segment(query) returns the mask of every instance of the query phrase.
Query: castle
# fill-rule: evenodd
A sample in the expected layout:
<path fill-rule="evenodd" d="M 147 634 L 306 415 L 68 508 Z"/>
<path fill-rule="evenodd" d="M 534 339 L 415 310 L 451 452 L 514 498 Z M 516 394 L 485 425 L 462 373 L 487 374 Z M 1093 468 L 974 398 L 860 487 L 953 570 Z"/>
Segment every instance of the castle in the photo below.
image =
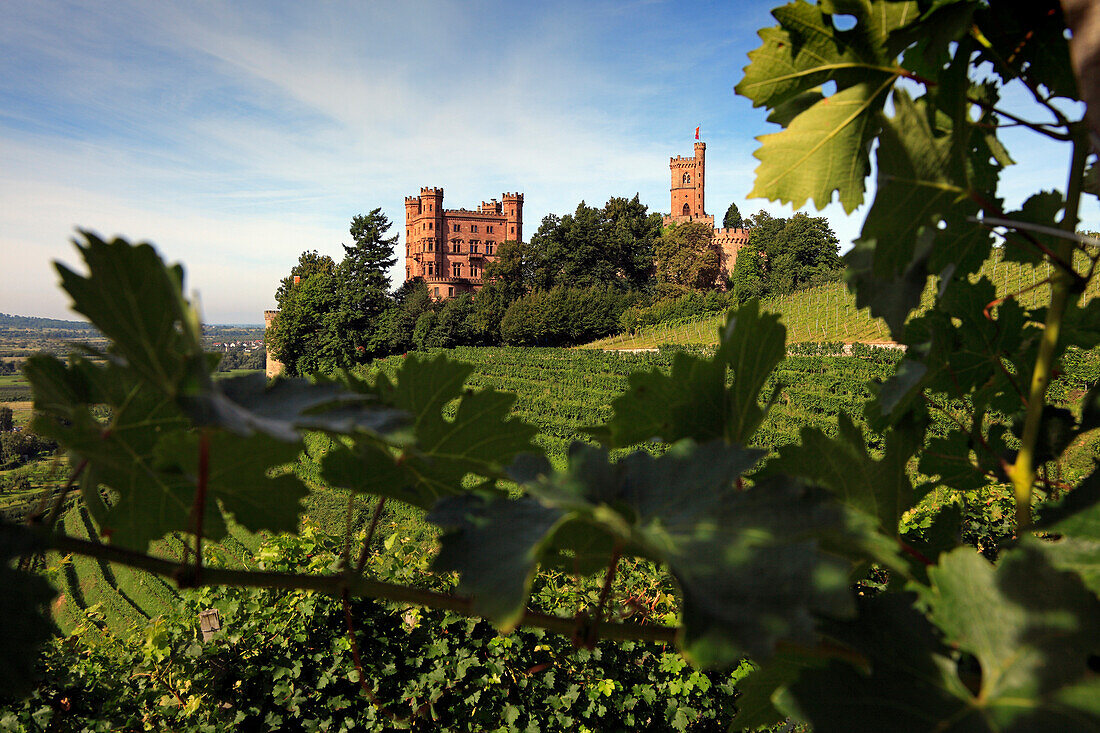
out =
<path fill-rule="evenodd" d="M 447 298 L 480 290 L 484 282 L 484 267 L 495 260 L 500 246 L 504 241 L 522 241 L 523 193 L 503 193 L 501 201 L 482 202 L 477 210 L 443 209 L 443 188 L 425 188 L 418 195 L 405 198 L 406 220 L 406 281 L 419 277 L 425 281 L 433 298 Z M 743 228 L 714 228 L 714 217 L 705 213 L 705 142 L 694 143 L 694 157 L 670 157 L 670 214 L 663 219 L 664 226 L 692 221 L 702 222 L 713 228 L 713 240 L 720 250 L 720 273 L 716 284 L 721 286 L 733 271 L 739 249 L 748 244 L 749 232 Z M 268 353 L 266 374 L 270 378 L 282 374 L 283 366 Z M 277 312 L 269 310 L 265 312 L 265 328 L 270 326 Z"/>
<path fill-rule="evenodd" d="M 670 157 L 671 182 L 670 187 L 671 213 L 663 219 L 664 226 L 692 221 L 702 222 L 713 228 L 713 240 L 720 250 L 720 273 L 716 284 L 722 285 L 726 278 L 732 274 L 739 249 L 748 244 L 749 232 L 745 228 L 714 228 L 714 217 L 705 213 L 705 143 L 697 141 L 694 145 L 694 157 Z"/>
<path fill-rule="evenodd" d="M 522 219 L 523 193 L 503 193 L 501 201 L 482 202 L 476 211 L 464 209 L 443 209 L 443 188 L 422 188 L 419 196 L 405 197 L 406 221 L 406 281 L 419 276 L 426 282 L 433 297 L 439 299 L 477 291 L 482 287 L 485 266 L 495 260 L 500 245 L 505 241 L 522 241 Z"/>

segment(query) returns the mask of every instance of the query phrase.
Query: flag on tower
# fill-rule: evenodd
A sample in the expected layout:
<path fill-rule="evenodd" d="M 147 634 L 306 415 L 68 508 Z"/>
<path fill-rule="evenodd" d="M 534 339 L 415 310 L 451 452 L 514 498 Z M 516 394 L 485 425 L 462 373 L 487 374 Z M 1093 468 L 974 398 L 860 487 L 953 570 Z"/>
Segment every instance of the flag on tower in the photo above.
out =
<path fill-rule="evenodd" d="M 695 129 L 695 140 L 699 140 L 699 133 L 700 127 L 697 126 Z"/>

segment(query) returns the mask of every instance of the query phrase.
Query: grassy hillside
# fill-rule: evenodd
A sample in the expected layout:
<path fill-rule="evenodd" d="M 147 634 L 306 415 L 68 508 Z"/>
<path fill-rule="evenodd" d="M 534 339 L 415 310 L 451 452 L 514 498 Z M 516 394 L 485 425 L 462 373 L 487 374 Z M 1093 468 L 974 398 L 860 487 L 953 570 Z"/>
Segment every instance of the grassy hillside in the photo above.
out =
<path fill-rule="evenodd" d="M 813 342 L 841 342 L 886 343 L 890 341 L 890 334 L 884 322 L 871 316 L 867 309 L 856 309 L 855 298 L 842 283 L 831 283 L 788 295 L 766 299 L 762 304 L 763 310 L 780 314 L 788 330 L 788 343 Z M 725 315 L 717 313 L 643 328 L 633 333 L 623 333 L 588 344 L 584 348 L 609 349 L 631 349 L 652 348 L 662 345 L 716 345 L 719 325 L 724 322 Z M 983 268 L 981 273 L 994 283 L 998 297 L 1019 293 L 1019 301 L 1033 308 L 1046 298 L 1045 288 L 1027 289 L 1049 277 L 1049 267 L 1032 267 L 1002 261 L 998 253 Z M 1100 284 L 1094 282 L 1087 296 L 1094 297 L 1100 290 Z M 931 286 L 923 298 L 925 305 L 931 304 Z"/>

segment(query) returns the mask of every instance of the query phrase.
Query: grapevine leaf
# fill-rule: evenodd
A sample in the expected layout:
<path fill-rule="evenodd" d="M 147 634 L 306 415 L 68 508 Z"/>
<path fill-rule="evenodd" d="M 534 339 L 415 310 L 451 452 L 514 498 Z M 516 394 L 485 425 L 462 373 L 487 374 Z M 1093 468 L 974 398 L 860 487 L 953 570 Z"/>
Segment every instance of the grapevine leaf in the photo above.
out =
<path fill-rule="evenodd" d="M 759 32 L 764 45 L 749 54 L 750 62 L 736 91 L 752 100 L 755 106 L 777 108 L 832 80 L 838 85 L 836 93 L 813 104 L 793 118 L 789 112 L 780 112 L 778 119 L 789 124 L 785 131 L 760 138 L 762 146 L 755 154 L 761 161 L 752 195 L 791 202 L 798 209 L 810 198 L 820 208 L 829 203 L 835 190 L 848 213 L 863 201 L 864 180 L 870 171 L 869 146 L 879 128 L 878 114 L 897 75 L 895 55 L 887 47 L 888 35 L 918 17 L 916 2 L 827 3 L 817 8 L 799 0 L 772 11 L 780 26 Z M 856 26 L 843 32 L 835 28 L 829 13 L 852 14 L 856 19 Z"/>
<path fill-rule="evenodd" d="M 796 717 L 796 703 L 790 696 L 787 687 L 808 671 L 825 665 L 826 661 L 819 656 L 781 649 L 767 664 L 757 668 L 736 685 L 740 694 L 737 700 L 737 712 L 731 722 L 730 731 L 755 730 L 780 723 L 789 717 Z"/>
<path fill-rule="evenodd" d="M 1061 691 L 1085 681 L 1089 671 L 1088 657 L 1097 652 L 1100 635 L 1100 601 L 1084 587 L 1076 574 L 1054 569 L 1039 550 L 1027 542 L 1002 556 L 996 568 L 968 547 L 942 555 L 938 565 L 929 569 L 932 586 L 922 592 L 932 620 L 950 643 L 975 656 L 982 670 L 978 694 L 967 702 L 992 730 L 1034 730 L 1034 720 L 1045 720 L 1043 729 L 1079 730 L 1100 728 L 1100 718 L 1093 712 L 1068 707 Z"/>
<path fill-rule="evenodd" d="M 835 190 L 846 212 L 850 213 L 863 202 L 864 182 L 871 171 L 868 158 L 872 141 L 879 132 L 880 121 L 876 113 L 883 105 L 894 77 L 888 77 L 880 82 L 854 85 L 822 99 L 791 120 L 784 130 L 757 137 L 762 146 L 753 154 L 761 163 L 755 170 L 756 179 L 748 197 L 763 197 L 800 208 L 809 200 L 820 209 L 830 203 Z"/>
<path fill-rule="evenodd" d="M 101 519 L 101 528 L 116 544 L 139 549 L 168 532 L 186 528 L 195 486 L 176 472 L 162 470 L 156 459 L 157 446 L 162 440 L 168 443 L 183 439 L 189 424 L 175 403 L 130 368 L 111 361 L 100 366 L 76 357 L 65 367 L 55 357 L 37 356 L 27 361 L 25 373 L 34 390 L 36 414 L 32 425 L 37 433 L 56 440 L 86 465 L 87 480 L 81 485 L 86 492 L 95 492 L 103 485 L 117 494 L 117 501 Z M 99 404 L 110 408 L 110 422 L 102 423 L 93 414 Z M 211 532 L 219 532 L 214 519 L 210 523 Z"/>
<path fill-rule="evenodd" d="M 215 425 L 244 436 L 260 432 L 288 442 L 299 442 L 301 429 L 324 430 L 340 433 L 350 433 L 357 430 L 375 434 L 391 432 L 403 423 L 404 414 L 398 410 L 381 406 L 376 395 L 351 392 L 335 382 L 323 381 L 312 383 L 303 379 L 279 379 L 270 384 L 262 373 L 220 380 L 212 390 L 191 401 L 192 415 L 199 424 Z"/>
<path fill-rule="evenodd" d="M 250 531 L 293 532 L 297 529 L 302 500 L 308 492 L 296 476 L 284 470 L 277 475 L 270 475 L 272 471 L 295 461 L 301 445 L 291 445 L 262 434 L 245 437 L 220 432 L 210 434 L 208 453 L 207 500 L 205 518 L 218 518 L 218 505 L 231 514 L 237 523 Z M 156 447 L 157 459 L 164 470 L 179 471 L 193 487 L 198 481 L 200 435 L 192 431 L 177 440 L 163 441 Z"/>
<path fill-rule="evenodd" d="M 409 356 L 396 375 L 396 385 L 382 374 L 374 389 L 384 405 L 408 414 L 415 441 L 397 454 L 368 440 L 359 440 L 351 449 L 331 451 L 322 462 L 322 474 L 330 484 L 362 492 L 394 497 L 423 508 L 430 508 L 439 497 L 463 493 L 462 480 L 469 474 L 490 477 L 503 476 L 505 467 L 519 454 L 538 450 L 530 441 L 537 429 L 509 415 L 516 399 L 514 395 L 493 390 L 463 391 L 463 385 L 473 368 L 440 354 L 432 360 Z M 454 419 L 446 420 L 445 411 L 455 399 Z"/>
<path fill-rule="evenodd" d="M 777 314 L 760 313 L 758 300 L 753 299 L 740 308 L 732 310 L 721 332 L 719 346 L 713 358 L 705 359 L 678 352 L 674 357 L 670 374 L 664 375 L 658 370 L 631 374 L 627 391 L 613 401 L 614 414 L 605 427 L 590 429 L 591 433 L 613 448 L 655 438 L 671 443 L 689 437 L 700 443 L 721 437 L 734 444 L 747 442 L 764 418 L 774 394 L 764 409 L 758 403 L 760 392 L 774 368 L 784 358 L 786 331 Z M 726 387 L 727 368 L 733 371 L 733 385 Z"/>
<path fill-rule="evenodd" d="M 1004 261 L 1034 265 L 1043 261 L 1043 252 L 1032 240 L 1052 251 L 1057 251 L 1058 240 L 1052 236 L 1032 231 L 1017 231 L 1006 234 L 1006 245 L 1004 249 Z M 1017 221 L 1058 228 L 1058 215 L 1064 205 L 1063 197 L 1059 191 L 1039 191 L 1027 199 L 1018 211 L 1010 212 L 1006 217 Z"/>
<path fill-rule="evenodd" d="M 827 664 L 806 668 L 788 688 L 795 698 L 798 708 L 812 724 L 814 730 L 823 733 L 858 733 L 882 730 L 886 720 L 890 730 L 909 731 L 947 729 L 947 723 L 965 714 L 967 692 L 955 674 L 949 650 L 936 637 L 934 627 L 912 607 L 912 595 L 895 593 L 862 600 L 859 605 L 859 617 L 850 621 L 829 621 L 823 625 L 823 632 L 831 641 L 850 649 L 855 663 L 832 658 Z M 962 725 L 950 730 L 988 730 Z"/>
<path fill-rule="evenodd" d="M 729 422 L 725 432 L 728 442 L 746 443 L 766 416 L 758 404 L 760 392 L 777 364 L 785 357 L 786 341 L 786 328 L 782 325 L 778 314 L 760 313 L 757 299 L 752 299 L 739 309 L 731 312 L 721 338 L 716 358 L 726 360 L 733 372 L 734 381 L 729 390 Z M 773 393 L 769 406 L 775 397 Z"/>
<path fill-rule="evenodd" d="M 139 374 L 160 390 L 174 396 L 183 390 L 185 377 L 208 381 L 209 367 L 202 351 L 197 313 L 183 297 L 183 270 L 178 264 L 168 268 L 150 244 L 133 245 L 119 238 L 107 243 L 91 232 L 81 232 L 86 243 L 74 242 L 89 269 L 89 276 L 82 276 L 58 262 L 56 266 L 62 280 L 62 286 L 73 299 L 73 308 L 87 317 L 111 342 L 111 352 L 123 358 Z"/>
<path fill-rule="evenodd" d="M 675 352 L 668 376 L 658 370 L 631 373 L 627 390 L 613 401 L 614 414 L 603 429 L 593 428 L 590 433 L 612 446 L 624 446 L 656 438 L 672 442 L 687 436 L 702 442 L 724 435 L 727 400 L 725 390 L 726 365 L 715 359 L 705 359 L 682 352 Z"/>
<path fill-rule="evenodd" d="M 919 463 L 919 472 L 930 477 L 938 477 L 938 483 L 959 491 L 970 491 L 982 488 L 988 485 L 991 479 L 982 470 L 973 454 L 975 449 L 973 440 L 969 434 L 961 430 L 953 430 L 945 437 L 932 439 L 921 455 Z"/>
<path fill-rule="evenodd" d="M 57 591 L 40 575 L 15 569 L 10 565 L 11 561 L 23 555 L 35 554 L 42 551 L 23 528 L 13 526 L 0 520 L 0 587 L 4 591 L 0 596 L 0 612 L 5 621 L 5 632 L 0 639 L 0 687 L 8 697 L 17 698 L 31 690 L 39 647 L 56 632 L 50 616 L 49 606 Z"/>
<path fill-rule="evenodd" d="M 983 46 L 981 60 L 990 62 L 992 70 L 1007 82 L 1019 77 L 1027 79 L 1029 84 L 1045 86 L 1052 95 L 1074 99 L 1078 99 L 1078 85 L 1072 69 L 1069 47 L 1065 34 L 1066 25 L 1060 4 L 1054 0 L 1009 0 L 999 3 L 995 8 L 983 7 L 976 12 L 975 21 L 988 44 Z"/>
<path fill-rule="evenodd" d="M 880 460 L 874 460 L 861 431 L 846 413 L 840 413 L 837 438 L 832 439 L 818 429 L 806 427 L 802 429 L 800 443 L 782 446 L 777 457 L 768 463 L 767 471 L 784 473 L 805 478 L 829 489 L 845 504 L 876 519 L 880 531 L 891 537 L 898 537 L 898 523 L 903 513 L 915 503 L 914 487 L 906 469 L 909 460 L 920 446 L 920 438 L 914 430 L 894 429 L 885 434 L 886 452 Z"/>
<path fill-rule="evenodd" d="M 874 268 L 876 249 L 875 242 L 858 238 L 853 244 L 853 248 L 844 256 L 846 266 L 844 275 L 850 289 L 856 293 L 856 307 L 869 309 L 872 315 L 883 319 L 895 337 L 902 332 L 909 313 L 919 304 L 926 287 L 928 274 L 927 263 L 931 254 L 932 234 L 928 231 L 920 238 L 913 258 L 900 274 L 888 275 L 877 274 Z"/>
<path fill-rule="evenodd" d="M 434 562 L 435 570 L 460 572 L 461 578 L 457 592 L 471 598 L 473 611 L 494 621 L 504 630 L 511 630 L 520 619 L 540 555 L 557 527 L 568 514 L 564 510 L 544 505 L 530 497 L 512 501 L 491 501 L 474 494 L 441 500 L 428 516 L 428 520 L 440 526 L 445 533 L 441 548 Z"/>
<path fill-rule="evenodd" d="M 1095 593 L 1100 594 L 1100 472 L 1095 471 L 1057 504 L 1043 506 L 1037 527 L 1055 536 L 1055 540 L 1036 543 L 1055 567 L 1077 573 L 1085 584 Z"/>
<path fill-rule="evenodd" d="M 567 471 L 545 475 L 525 487 L 530 496 L 520 508 L 486 506 L 473 498 L 444 499 L 427 518 L 446 527 L 437 569 L 462 571 L 463 586 L 477 599 L 501 592 L 503 575 L 514 594 L 506 604 L 499 597 L 493 601 L 497 621 L 514 619 L 523 606 L 525 584 L 539 561 L 557 561 L 563 552 L 579 551 L 592 557 L 593 536 L 613 538 L 595 542 L 605 553 L 616 542 L 624 552 L 666 563 L 683 592 L 684 651 L 701 664 L 727 663 L 747 651 L 762 660 L 770 657 L 778 638 L 812 638 L 815 612 L 843 615 L 851 604 L 847 586 L 848 561 L 821 551 L 821 537 L 843 530 L 843 516 L 825 495 L 787 482 L 773 482 L 739 493 L 732 488 L 735 480 L 755 463 L 761 453 L 715 441 L 699 446 L 686 440 L 658 458 L 637 452 L 612 465 L 605 451 L 582 445 L 571 452 Z M 485 557 L 507 555 L 504 574 L 484 562 Z M 509 528 L 520 515 L 529 524 L 523 531 Z M 508 549 L 484 547 L 500 541 Z M 535 526 L 546 529 L 542 534 L 526 531 Z M 497 499 L 496 504 L 511 504 L 515 500 Z"/>

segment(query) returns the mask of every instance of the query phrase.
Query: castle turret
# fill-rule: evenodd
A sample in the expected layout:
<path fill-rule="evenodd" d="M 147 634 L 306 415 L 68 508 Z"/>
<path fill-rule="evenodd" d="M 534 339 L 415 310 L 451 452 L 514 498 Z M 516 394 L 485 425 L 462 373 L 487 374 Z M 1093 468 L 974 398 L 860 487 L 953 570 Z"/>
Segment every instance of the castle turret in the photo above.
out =
<path fill-rule="evenodd" d="M 523 241 L 522 224 L 523 220 L 522 213 L 523 201 L 524 197 L 522 193 L 504 193 L 502 197 L 503 201 L 503 211 L 505 218 L 506 228 L 506 232 L 505 236 L 507 240 L 518 241 Z"/>
<path fill-rule="evenodd" d="M 683 157 L 679 156 L 671 158 L 669 164 L 671 177 L 670 192 L 671 208 L 670 215 L 664 223 L 690 221 L 714 221 L 706 215 L 704 194 L 705 186 L 705 142 L 694 142 L 694 157 Z"/>

